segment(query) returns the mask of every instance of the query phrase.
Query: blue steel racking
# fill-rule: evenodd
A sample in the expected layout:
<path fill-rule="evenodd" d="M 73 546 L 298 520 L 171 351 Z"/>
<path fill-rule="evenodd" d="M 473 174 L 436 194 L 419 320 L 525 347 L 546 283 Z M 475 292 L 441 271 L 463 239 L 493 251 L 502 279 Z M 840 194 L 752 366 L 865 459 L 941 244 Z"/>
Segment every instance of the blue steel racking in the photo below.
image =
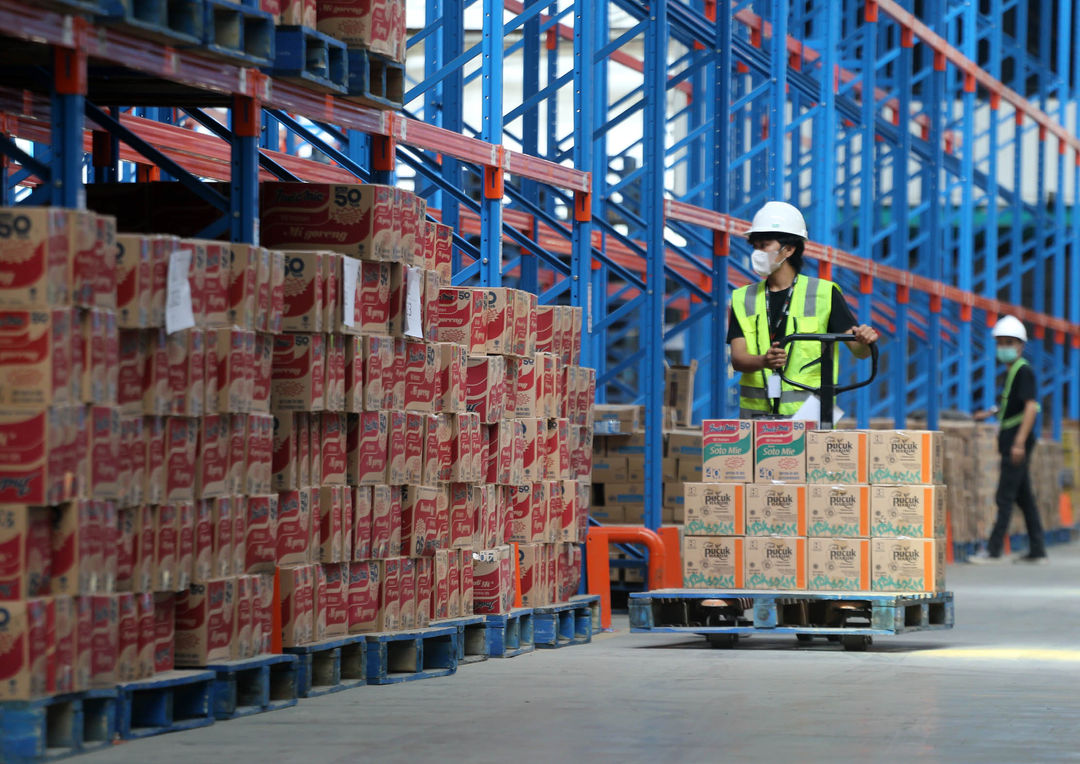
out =
<path fill-rule="evenodd" d="M 131 176 L 129 162 L 156 165 L 228 213 L 205 234 L 253 241 L 258 176 L 339 181 L 389 179 L 400 170 L 459 233 L 455 241 L 455 283 L 511 284 L 537 291 L 542 300 L 584 307 L 583 363 L 599 369 L 598 399 L 646 404 L 646 525 L 659 526 L 663 362 L 696 359 L 700 369 L 696 417 L 732 415 L 737 409 L 724 341 L 730 289 L 752 280 L 741 230 L 766 198 L 786 198 L 803 208 L 811 228 L 810 267 L 840 283 L 859 317 L 881 329 L 887 340 L 880 379 L 846 404 L 863 426 L 873 417 L 890 417 L 901 425 L 920 412 L 935 427 L 943 411 L 992 402 L 996 371 L 984 327 L 1003 312 L 1015 312 L 1034 329 L 1029 354 L 1045 384 L 1044 414 L 1058 435 L 1063 417 L 1080 419 L 1080 217 L 1073 208 L 1080 185 L 1080 141 L 1067 128 L 1080 85 L 1080 60 L 1066 41 L 1080 39 L 1080 16 L 1066 0 L 1049 5 L 1025 0 L 799 0 L 542 0 L 426 0 L 427 24 L 409 40 L 410 55 L 424 59 L 423 78 L 406 89 L 404 114 L 380 112 L 264 76 L 259 71 L 167 48 L 67 15 L 0 0 L 0 33 L 52 48 L 51 78 L 7 83 L 48 92 L 47 100 L 14 88 L 0 89 L 0 151 L 6 163 L 1 202 L 11 203 L 16 182 L 36 186 L 29 199 L 79 207 L 87 153 L 97 180 Z M 147 110 L 100 109 L 87 102 L 87 59 L 186 86 L 183 115 L 147 97 L 149 88 L 128 88 L 123 99 Z M 519 105 L 504 103 L 504 74 L 520 66 L 526 96 Z M 465 17 L 474 4 L 482 17 L 479 42 L 466 50 Z M 204 186 L 199 179 L 230 180 L 230 201 Z M 480 110 L 467 112 L 465 92 L 479 78 Z M 189 104 L 231 110 L 228 125 Z M 330 157 L 330 164 L 296 158 L 314 150 Z M 198 134 L 182 126 L 194 120 L 216 135 Z M 24 151 L 13 139 L 31 140 L 33 152 Z"/>

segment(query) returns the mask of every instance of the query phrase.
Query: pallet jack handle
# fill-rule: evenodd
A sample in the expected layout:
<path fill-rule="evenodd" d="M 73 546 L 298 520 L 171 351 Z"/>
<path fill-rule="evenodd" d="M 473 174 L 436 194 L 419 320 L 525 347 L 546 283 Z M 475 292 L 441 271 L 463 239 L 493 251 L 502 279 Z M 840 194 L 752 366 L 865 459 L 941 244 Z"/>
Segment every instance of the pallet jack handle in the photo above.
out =
<path fill-rule="evenodd" d="M 837 387 L 833 376 L 834 345 L 838 342 L 856 342 L 854 335 L 846 333 L 834 333 L 806 334 L 798 333 L 789 335 L 780 340 L 781 347 L 786 347 L 789 343 L 799 341 L 820 342 L 822 351 L 821 357 L 810 364 L 821 363 L 821 386 L 816 388 L 789 379 L 780 371 L 781 379 L 788 384 L 817 395 L 820 401 L 819 429 L 833 430 L 833 412 L 836 395 L 870 385 L 877 376 L 879 356 L 879 350 L 876 342 L 870 344 L 872 364 L 871 373 L 867 379 L 854 384 Z"/>

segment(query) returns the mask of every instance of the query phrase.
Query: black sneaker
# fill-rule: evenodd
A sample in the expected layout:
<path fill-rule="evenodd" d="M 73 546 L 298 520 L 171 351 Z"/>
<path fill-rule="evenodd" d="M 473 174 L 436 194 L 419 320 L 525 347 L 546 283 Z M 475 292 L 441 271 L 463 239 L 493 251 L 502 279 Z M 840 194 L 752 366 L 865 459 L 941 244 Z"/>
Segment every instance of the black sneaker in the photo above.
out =
<path fill-rule="evenodd" d="M 1048 559 L 1047 555 L 1032 555 L 1025 555 L 1014 558 L 1014 563 L 1041 564 L 1048 564 Z"/>

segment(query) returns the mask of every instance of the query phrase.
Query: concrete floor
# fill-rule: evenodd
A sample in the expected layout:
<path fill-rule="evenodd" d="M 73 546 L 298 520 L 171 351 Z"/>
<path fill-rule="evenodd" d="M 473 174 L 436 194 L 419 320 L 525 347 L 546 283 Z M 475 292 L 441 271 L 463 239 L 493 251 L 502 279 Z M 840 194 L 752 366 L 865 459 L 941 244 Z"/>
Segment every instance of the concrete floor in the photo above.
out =
<path fill-rule="evenodd" d="M 956 593 L 956 629 L 879 639 L 868 653 L 846 653 L 831 643 L 797 648 L 794 638 L 753 637 L 734 651 L 707 649 L 703 639 L 628 634 L 625 617 L 617 620 L 620 632 L 598 635 L 593 644 L 463 667 L 456 676 L 384 687 L 367 687 L 301 702 L 298 707 L 122 745 L 84 758 L 88 762 L 306 762 L 413 762 L 433 760 L 479 762 L 617 761 L 622 762 L 857 761 L 1031 762 L 1080 760 L 1080 544 L 1052 548 L 1050 565 L 950 566 L 947 585 Z"/>

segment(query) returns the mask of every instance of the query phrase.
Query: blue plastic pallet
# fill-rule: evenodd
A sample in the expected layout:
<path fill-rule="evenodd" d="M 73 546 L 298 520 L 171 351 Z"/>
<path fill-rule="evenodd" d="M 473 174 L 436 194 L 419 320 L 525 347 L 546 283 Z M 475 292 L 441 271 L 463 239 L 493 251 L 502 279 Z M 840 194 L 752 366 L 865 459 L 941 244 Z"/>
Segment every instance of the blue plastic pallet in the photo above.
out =
<path fill-rule="evenodd" d="M 586 644 L 592 641 L 593 627 L 593 603 L 599 603 L 599 595 L 578 597 L 569 602 L 550 606 L 535 607 L 533 617 L 534 641 L 537 648 L 553 649 L 573 645 Z"/>
<path fill-rule="evenodd" d="M 369 684 L 390 684 L 451 675 L 456 672 L 458 664 L 457 627 L 439 627 L 406 632 L 367 634 L 367 680 Z"/>
<path fill-rule="evenodd" d="M 344 43 L 310 28 L 297 26 L 277 26 L 276 31 L 276 46 L 274 62 L 264 70 L 278 78 L 298 80 L 308 85 L 330 92 L 343 94 L 347 92 L 349 78 L 347 50 Z"/>
<path fill-rule="evenodd" d="M 954 622 L 953 594 L 949 592 L 930 594 L 684 589 L 672 589 L 630 594 L 629 605 L 631 633 L 690 633 L 704 635 L 718 645 L 733 646 L 739 637 L 757 633 L 797 635 L 801 642 L 817 637 L 840 638 L 847 649 L 865 649 L 873 636 L 886 636 L 915 631 L 952 629 Z"/>
<path fill-rule="evenodd" d="M 102 20 L 120 25 L 136 31 L 142 35 L 170 44 L 202 45 L 204 32 L 204 0 L 100 0 Z"/>
<path fill-rule="evenodd" d="M 256 66 L 268 66 L 274 63 L 276 44 L 274 15 L 258 9 L 226 0 L 205 0 L 202 48 L 209 52 Z"/>
<path fill-rule="evenodd" d="M 482 662 L 488 660 L 486 618 L 480 614 L 466 617 L 440 620 L 431 623 L 431 627 L 455 627 L 458 631 L 458 666 Z"/>
<path fill-rule="evenodd" d="M 366 667 L 367 645 L 366 635 L 357 634 L 326 640 L 311 644 L 284 648 L 286 652 L 298 658 L 298 693 L 301 698 L 314 697 L 348 689 L 366 684 Z"/>
<path fill-rule="evenodd" d="M 118 694 L 114 688 L 67 694 L 29 701 L 11 701 L 0 703 L 0 762 L 41 762 L 97 750 L 111 746 L 116 731 Z"/>
<path fill-rule="evenodd" d="M 118 686 L 120 701 L 118 712 L 118 731 L 121 739 L 139 739 L 176 731 L 208 726 L 214 723 L 214 694 L 215 672 L 206 670 L 175 670 L 156 675 L 152 678 Z"/>
<path fill-rule="evenodd" d="M 516 608 L 505 614 L 486 615 L 486 646 L 489 657 L 504 658 L 514 657 L 535 651 L 533 612 L 532 608 Z"/>
<path fill-rule="evenodd" d="M 105 9 L 103 0 L 40 0 L 39 5 L 44 8 L 60 12 L 86 14 L 96 16 L 104 15 Z"/>
<path fill-rule="evenodd" d="M 216 674 L 214 685 L 214 717 L 220 721 L 232 719 L 296 705 L 297 701 L 297 657 L 292 655 L 263 655 L 248 659 L 212 664 L 205 667 Z"/>
<path fill-rule="evenodd" d="M 348 94 L 351 99 L 358 98 L 385 109 L 401 109 L 403 105 L 405 69 L 404 65 L 363 49 L 348 49 Z"/>

